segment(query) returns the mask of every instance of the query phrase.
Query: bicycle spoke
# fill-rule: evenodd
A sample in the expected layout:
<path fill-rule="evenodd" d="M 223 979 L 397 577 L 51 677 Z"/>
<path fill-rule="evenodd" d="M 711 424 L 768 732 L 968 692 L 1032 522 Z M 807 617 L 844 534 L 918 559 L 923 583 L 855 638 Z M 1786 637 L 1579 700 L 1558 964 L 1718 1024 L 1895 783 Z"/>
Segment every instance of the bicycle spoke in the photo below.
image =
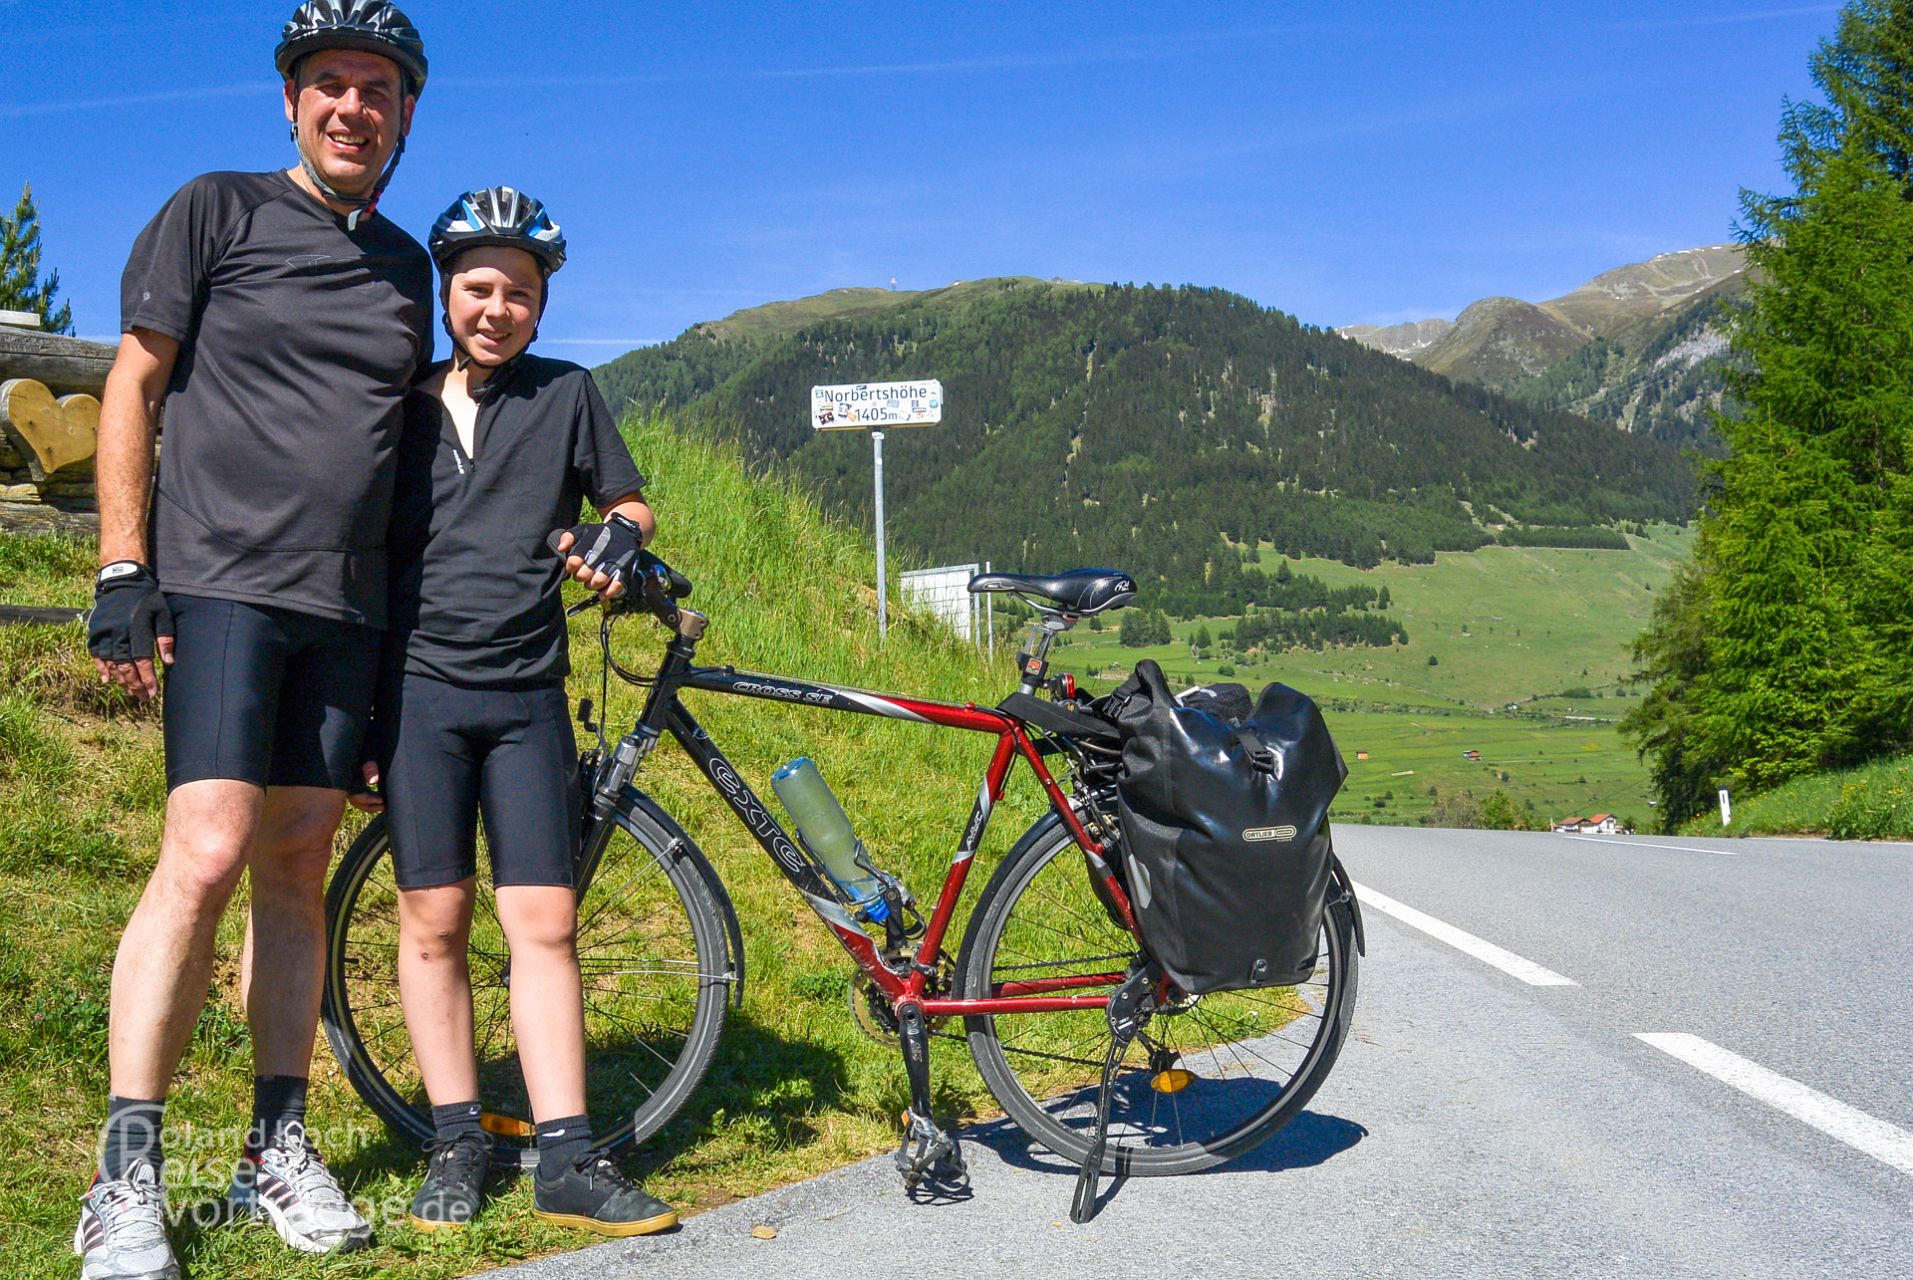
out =
<path fill-rule="evenodd" d="M 578 929 L 580 933 L 585 932 L 594 921 L 607 910 L 621 900 L 636 885 L 654 872 L 663 870 L 663 866 L 656 858 L 652 858 L 646 865 L 641 868 L 616 890 L 593 908 L 590 914 L 579 920 Z"/>

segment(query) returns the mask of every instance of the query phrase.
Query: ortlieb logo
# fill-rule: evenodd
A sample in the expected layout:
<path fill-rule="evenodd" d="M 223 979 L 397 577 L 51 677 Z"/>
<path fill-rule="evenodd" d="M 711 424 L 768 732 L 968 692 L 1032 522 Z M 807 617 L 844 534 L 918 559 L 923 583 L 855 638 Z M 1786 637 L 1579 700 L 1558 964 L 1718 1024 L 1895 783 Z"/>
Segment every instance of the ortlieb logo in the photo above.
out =
<path fill-rule="evenodd" d="M 1257 842 L 1268 841 L 1289 841 L 1295 838 L 1297 831 L 1293 825 L 1282 825 L 1280 826 L 1252 828 L 1244 830 L 1242 834 L 1244 840 Z"/>

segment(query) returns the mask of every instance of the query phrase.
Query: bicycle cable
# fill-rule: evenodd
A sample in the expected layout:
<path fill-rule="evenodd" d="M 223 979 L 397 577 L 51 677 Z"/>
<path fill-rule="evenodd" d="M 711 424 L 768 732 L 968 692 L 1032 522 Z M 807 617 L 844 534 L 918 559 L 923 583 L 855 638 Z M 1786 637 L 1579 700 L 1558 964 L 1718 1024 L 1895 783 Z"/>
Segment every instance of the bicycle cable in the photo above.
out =
<path fill-rule="evenodd" d="M 611 643 L 611 630 L 619 614 L 607 608 L 601 620 L 601 646 L 604 658 L 604 680 L 607 691 L 609 674 L 614 672 L 626 683 L 640 687 L 648 687 L 655 683 L 655 677 L 640 675 L 626 669 L 618 663 L 613 655 Z"/>

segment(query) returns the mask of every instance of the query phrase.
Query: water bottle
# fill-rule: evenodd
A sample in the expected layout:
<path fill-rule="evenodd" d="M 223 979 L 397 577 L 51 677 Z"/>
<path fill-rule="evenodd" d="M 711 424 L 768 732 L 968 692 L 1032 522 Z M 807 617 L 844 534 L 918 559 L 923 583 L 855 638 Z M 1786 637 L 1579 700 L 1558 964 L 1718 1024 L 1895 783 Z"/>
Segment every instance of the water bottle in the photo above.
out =
<path fill-rule="evenodd" d="M 871 921 L 882 922 L 887 916 L 887 908 L 881 897 L 882 884 L 863 863 L 864 849 L 841 806 L 810 758 L 801 756 L 784 764 L 772 776 L 772 788 L 795 823 L 800 840 L 824 865 L 829 874 Z"/>

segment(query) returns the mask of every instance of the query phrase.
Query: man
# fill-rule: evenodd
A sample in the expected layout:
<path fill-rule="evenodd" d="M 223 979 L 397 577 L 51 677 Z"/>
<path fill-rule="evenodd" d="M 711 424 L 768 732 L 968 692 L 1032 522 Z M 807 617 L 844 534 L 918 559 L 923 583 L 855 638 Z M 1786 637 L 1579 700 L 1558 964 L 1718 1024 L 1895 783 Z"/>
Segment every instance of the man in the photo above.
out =
<path fill-rule="evenodd" d="M 98 452 L 102 564 L 88 642 L 103 679 L 146 699 L 159 691 L 155 657 L 169 665 L 163 718 L 169 793 L 160 856 L 120 944 L 111 987 L 110 1094 L 96 1183 L 84 1199 L 75 1240 L 86 1280 L 176 1277 L 160 1177 L 164 1098 L 208 992 L 217 924 L 242 872 L 250 872 L 251 902 L 241 987 L 252 1032 L 256 1086 L 251 1133 L 230 1193 L 238 1208 L 266 1218 L 290 1245 L 313 1253 L 358 1246 L 371 1234 L 305 1136 L 304 1106 L 323 978 L 323 878 L 347 791 L 356 774 L 386 608 L 385 536 L 405 388 L 431 356 L 431 263 L 421 247 L 374 209 L 399 157 L 428 68 L 419 34 L 386 0 L 309 0 L 288 21 L 274 55 L 300 164 L 283 172 L 206 174 L 182 187 L 138 237 L 123 279 L 123 339 L 104 394 Z M 164 410 L 164 458 L 153 476 L 153 442 Z"/>

